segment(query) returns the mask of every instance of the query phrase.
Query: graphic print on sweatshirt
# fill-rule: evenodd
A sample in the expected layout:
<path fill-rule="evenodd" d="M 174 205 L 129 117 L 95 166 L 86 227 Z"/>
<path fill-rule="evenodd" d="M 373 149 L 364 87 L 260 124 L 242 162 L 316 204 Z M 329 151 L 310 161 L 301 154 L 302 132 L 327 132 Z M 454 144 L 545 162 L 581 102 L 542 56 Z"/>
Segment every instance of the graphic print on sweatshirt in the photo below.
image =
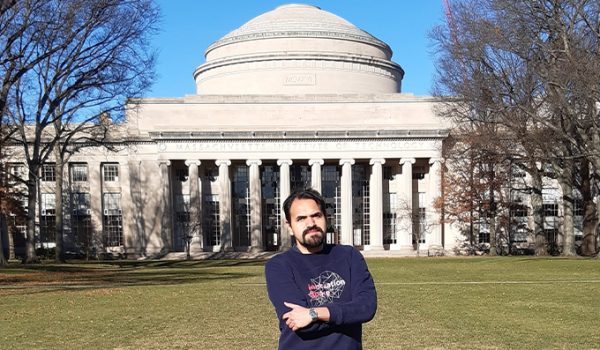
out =
<path fill-rule="evenodd" d="M 334 299 L 340 298 L 345 287 L 346 281 L 337 274 L 337 273 L 329 271 L 323 271 L 318 277 L 310 279 L 310 283 L 308 285 L 308 290 L 309 302 L 312 307 L 317 307 L 332 303 Z"/>

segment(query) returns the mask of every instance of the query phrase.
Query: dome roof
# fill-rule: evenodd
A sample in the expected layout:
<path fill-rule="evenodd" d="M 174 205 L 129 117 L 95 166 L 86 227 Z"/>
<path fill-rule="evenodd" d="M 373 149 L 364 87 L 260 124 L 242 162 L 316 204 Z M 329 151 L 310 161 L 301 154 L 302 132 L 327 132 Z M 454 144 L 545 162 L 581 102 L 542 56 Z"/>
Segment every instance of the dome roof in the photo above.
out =
<path fill-rule="evenodd" d="M 318 6 L 299 4 L 281 5 L 274 10 L 260 15 L 249 21 L 237 29 L 229 33 L 208 47 L 206 51 L 207 55 L 216 48 L 238 42 L 277 38 L 317 38 L 351 40 L 375 46 L 388 53 L 387 58 L 391 58 L 392 52 L 388 45 L 364 31 L 358 28 L 346 20 L 329 12 L 321 10 Z"/>
<path fill-rule="evenodd" d="M 206 62 L 194 71 L 198 94 L 287 94 L 392 93 L 399 92 L 404 72 L 400 66 L 391 61 L 392 52 L 388 45 L 342 18 L 315 6 L 289 3 L 254 18 L 210 45 L 205 52 Z"/>

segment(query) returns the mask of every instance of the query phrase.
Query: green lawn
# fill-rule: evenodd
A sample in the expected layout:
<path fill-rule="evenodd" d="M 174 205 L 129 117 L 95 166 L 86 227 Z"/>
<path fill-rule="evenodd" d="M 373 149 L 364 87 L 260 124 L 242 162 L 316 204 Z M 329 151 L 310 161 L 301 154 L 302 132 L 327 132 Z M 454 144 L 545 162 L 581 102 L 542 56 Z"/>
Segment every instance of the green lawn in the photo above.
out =
<path fill-rule="evenodd" d="M 209 260 L 205 261 L 186 261 L 124 262 L 28 266 L 12 265 L 0 271 L 0 349 L 275 349 L 278 335 L 275 315 L 266 295 L 262 261 Z M 368 263 L 377 285 L 379 308 L 375 319 L 364 327 L 364 349 L 600 349 L 600 260 L 580 259 L 504 257 L 478 258 L 421 258 L 369 259 Z"/>

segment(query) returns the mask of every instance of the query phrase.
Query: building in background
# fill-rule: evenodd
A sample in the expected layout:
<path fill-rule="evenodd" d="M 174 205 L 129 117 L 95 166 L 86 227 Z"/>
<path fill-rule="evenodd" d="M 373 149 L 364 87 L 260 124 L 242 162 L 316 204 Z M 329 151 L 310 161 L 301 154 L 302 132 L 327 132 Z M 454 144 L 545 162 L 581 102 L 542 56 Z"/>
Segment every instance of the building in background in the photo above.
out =
<path fill-rule="evenodd" d="M 283 5 L 255 18 L 216 41 L 206 49 L 206 62 L 194 70 L 197 94 L 174 98 L 147 98 L 132 100 L 128 107 L 127 120 L 112 138 L 120 145 L 118 153 L 89 148 L 72 157 L 66 169 L 65 221 L 68 225 L 64 239 L 70 247 L 93 246 L 101 250 L 136 257 L 183 251 L 190 237 L 192 251 L 259 251 L 283 249 L 291 244 L 281 209 L 282 200 L 295 188 L 312 187 L 322 192 L 327 201 L 328 241 L 355 245 L 366 251 L 390 251 L 412 256 L 417 248 L 453 250 L 460 238 L 449 226 L 440 224 L 440 213 L 433 209 L 432 203 L 441 193 L 441 146 L 448 134 L 449 124 L 434 114 L 435 99 L 401 92 L 403 69 L 391 60 L 392 52 L 388 45 L 336 15 L 311 5 Z M 39 215 L 41 244 L 51 241 L 55 209 L 53 164 L 47 164 L 41 176 Z"/>

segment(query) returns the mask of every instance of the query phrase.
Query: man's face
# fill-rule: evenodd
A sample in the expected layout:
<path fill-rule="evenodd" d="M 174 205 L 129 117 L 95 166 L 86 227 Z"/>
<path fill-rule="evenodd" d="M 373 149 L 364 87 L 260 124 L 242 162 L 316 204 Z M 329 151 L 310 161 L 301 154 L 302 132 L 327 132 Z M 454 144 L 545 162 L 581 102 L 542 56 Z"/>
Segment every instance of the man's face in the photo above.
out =
<path fill-rule="evenodd" d="M 297 199 L 292 202 L 290 209 L 290 221 L 288 223 L 297 242 L 300 250 L 305 252 L 313 248 L 321 247 L 325 237 L 326 225 L 326 218 L 315 201 L 311 199 Z"/>

